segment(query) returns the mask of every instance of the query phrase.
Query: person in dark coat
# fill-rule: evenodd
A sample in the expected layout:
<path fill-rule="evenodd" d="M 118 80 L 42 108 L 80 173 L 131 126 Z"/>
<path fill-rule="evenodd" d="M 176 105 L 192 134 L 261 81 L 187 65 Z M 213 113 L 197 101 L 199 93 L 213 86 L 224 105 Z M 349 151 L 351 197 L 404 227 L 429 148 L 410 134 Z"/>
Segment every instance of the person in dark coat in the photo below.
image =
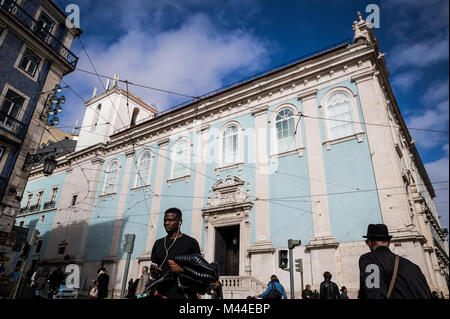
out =
<path fill-rule="evenodd" d="M 437 291 L 433 291 L 432 294 L 432 299 L 440 299 L 439 294 Z"/>
<path fill-rule="evenodd" d="M 108 292 L 109 276 L 105 268 L 102 267 L 99 271 L 97 279 L 97 285 L 98 293 L 97 298 L 100 299 L 104 299 L 108 296 Z"/>
<path fill-rule="evenodd" d="M 330 272 L 326 271 L 323 275 L 324 276 L 324 280 L 320 285 L 320 299 L 340 299 L 340 295 L 339 290 L 337 284 L 331 281 L 332 276 Z"/>
<path fill-rule="evenodd" d="M 223 299 L 222 282 L 221 284 L 220 280 L 217 280 L 215 283 L 211 284 L 208 290 L 208 294 L 211 295 L 211 299 Z"/>
<path fill-rule="evenodd" d="M 64 279 L 64 273 L 61 266 L 58 266 L 52 273 L 49 278 L 49 290 L 48 295 L 49 299 L 53 299 L 53 295 L 57 294 L 61 284 L 63 283 Z"/>
<path fill-rule="evenodd" d="M 340 299 L 349 299 L 348 295 L 347 294 L 347 288 L 344 286 L 342 286 L 341 291 Z"/>
<path fill-rule="evenodd" d="M 41 261 L 39 267 L 36 272 L 34 279 L 35 283 L 35 298 L 39 299 L 40 297 L 41 299 L 41 294 L 44 290 L 46 286 L 48 278 L 50 274 L 50 270 L 46 261 Z"/>
<path fill-rule="evenodd" d="M 358 299 L 387 299 L 388 291 L 394 271 L 394 267 L 396 256 L 389 248 L 390 241 L 392 237 L 388 233 L 388 229 L 386 225 L 382 224 L 369 224 L 365 241 L 371 251 L 361 256 L 359 261 L 360 275 L 360 289 L 358 295 Z M 431 292 L 424 275 L 418 266 L 405 258 L 399 256 L 399 262 L 398 271 L 390 298 L 391 299 L 432 299 Z"/>
<path fill-rule="evenodd" d="M 311 289 L 311 285 L 307 284 L 305 287 L 305 288 L 302 293 L 302 299 L 313 299 L 313 293 Z"/>

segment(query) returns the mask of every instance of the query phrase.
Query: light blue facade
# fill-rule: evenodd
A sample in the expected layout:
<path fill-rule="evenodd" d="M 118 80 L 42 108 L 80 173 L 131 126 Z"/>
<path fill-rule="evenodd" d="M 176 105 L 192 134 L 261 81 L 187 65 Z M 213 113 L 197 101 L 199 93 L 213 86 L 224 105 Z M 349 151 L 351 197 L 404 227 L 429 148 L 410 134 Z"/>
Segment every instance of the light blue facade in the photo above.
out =
<path fill-rule="evenodd" d="M 44 193 L 39 210 L 32 213 L 26 211 L 17 217 L 16 221 L 16 225 L 20 225 L 23 221 L 23 227 L 28 228 L 28 239 L 31 237 L 31 232 L 36 228 L 39 232 L 38 240 L 44 240 L 39 254 L 34 254 L 34 251 L 31 251 L 28 258 L 28 263 L 33 259 L 41 259 L 45 254 L 52 229 L 55 227 L 54 222 L 58 205 L 59 205 L 60 197 L 64 184 L 66 176 L 65 172 L 52 175 L 44 179 L 32 180 L 27 184 L 21 206 L 25 208 L 28 194 L 33 194 L 32 205 L 34 205 L 37 193 L 43 191 Z M 51 196 L 53 188 L 58 188 L 55 199 L 55 203 L 53 208 L 44 209 L 44 204 L 51 201 Z M 17 254 L 14 254 L 14 258 L 17 259 Z"/>

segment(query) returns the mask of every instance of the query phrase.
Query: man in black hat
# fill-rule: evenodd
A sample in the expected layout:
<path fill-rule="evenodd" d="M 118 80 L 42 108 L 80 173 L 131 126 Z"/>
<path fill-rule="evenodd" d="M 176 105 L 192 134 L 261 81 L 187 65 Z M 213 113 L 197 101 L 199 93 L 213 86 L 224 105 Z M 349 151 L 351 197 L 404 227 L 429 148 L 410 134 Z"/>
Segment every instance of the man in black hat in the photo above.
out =
<path fill-rule="evenodd" d="M 370 224 L 368 227 L 367 236 L 363 236 L 371 252 L 365 254 L 361 256 L 359 261 L 360 275 L 360 287 L 358 299 L 431 299 L 431 292 L 425 277 L 419 267 L 407 259 L 396 255 L 390 251 L 389 246 L 392 237 L 388 233 L 387 225 L 382 224 Z"/>

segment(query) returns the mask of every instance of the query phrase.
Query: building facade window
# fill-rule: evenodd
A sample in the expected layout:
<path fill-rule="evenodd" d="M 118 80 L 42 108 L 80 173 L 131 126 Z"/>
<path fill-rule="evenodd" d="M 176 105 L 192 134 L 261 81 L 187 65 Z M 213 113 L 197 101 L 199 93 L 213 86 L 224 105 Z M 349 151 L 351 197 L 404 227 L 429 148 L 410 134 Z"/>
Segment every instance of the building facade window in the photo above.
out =
<path fill-rule="evenodd" d="M 0 147 L 0 162 L 3 158 L 3 154 L 5 153 L 5 148 L 4 147 Z"/>
<path fill-rule="evenodd" d="M 75 206 L 77 202 L 77 198 L 78 196 L 79 195 L 75 194 L 72 196 L 71 205 L 71 206 Z"/>
<path fill-rule="evenodd" d="M 35 205 L 40 209 L 42 201 L 43 195 L 44 195 L 44 191 L 40 191 L 39 193 L 38 191 L 36 198 Z"/>
<path fill-rule="evenodd" d="M 102 107 L 101 103 L 100 105 L 99 103 L 94 111 L 95 112 L 94 117 L 91 128 L 91 132 L 95 131 L 98 125 L 98 122 L 100 114 Z"/>
<path fill-rule="evenodd" d="M 350 105 L 350 97 L 344 91 L 339 91 L 332 94 L 328 99 L 326 104 L 328 116 L 328 124 L 330 136 L 331 139 L 337 139 L 354 134 L 353 119 L 351 110 Z"/>
<path fill-rule="evenodd" d="M 50 202 L 56 202 L 56 199 L 58 191 L 58 187 L 54 187 L 56 188 L 52 188 L 50 198 Z"/>
<path fill-rule="evenodd" d="M 277 149 L 278 153 L 286 152 L 290 150 L 295 147 L 295 142 L 294 138 L 296 127 L 295 129 L 295 125 L 294 112 L 289 108 L 282 109 L 277 115 L 275 122 L 277 138 Z"/>
<path fill-rule="evenodd" d="M 31 204 L 33 196 L 33 193 L 29 194 L 28 193 L 27 198 L 25 208 L 29 208 Z"/>
<path fill-rule="evenodd" d="M 237 125 L 229 125 L 225 130 L 222 137 L 222 163 L 226 165 L 229 164 L 237 163 L 238 159 L 239 146 L 238 143 L 239 133 Z"/>
<path fill-rule="evenodd" d="M 103 194 L 110 194 L 114 193 L 116 185 L 118 180 L 119 164 L 117 161 L 113 161 L 108 167 L 106 171 L 105 182 Z"/>
<path fill-rule="evenodd" d="M 20 221 L 19 223 L 19 227 L 23 227 L 24 225 L 24 221 Z"/>
<path fill-rule="evenodd" d="M 190 163 L 190 142 L 187 138 L 183 138 L 174 145 L 172 153 L 172 168 L 171 179 L 175 179 L 183 177 L 188 176 L 190 171 L 189 167 Z"/>
<path fill-rule="evenodd" d="M 8 90 L 2 104 L 0 111 L 0 125 L 7 128 L 12 127 L 16 124 L 15 123 L 14 119 L 18 119 L 22 110 L 25 100 L 26 99 L 13 91 L 14 90 L 9 89 Z"/>
<path fill-rule="evenodd" d="M 31 76 L 34 77 L 41 61 L 41 59 L 34 53 L 30 50 L 26 49 L 19 64 L 19 67 Z"/>
<path fill-rule="evenodd" d="M 131 121 L 130 126 L 132 126 L 136 125 L 137 118 L 139 114 L 140 110 L 137 108 L 136 107 L 133 111 Z"/>
<path fill-rule="evenodd" d="M 39 38 L 45 42 L 47 42 L 53 30 L 55 24 L 53 20 L 46 14 L 42 11 L 36 23 L 35 30 L 36 34 Z"/>
<path fill-rule="evenodd" d="M 151 157 L 151 153 L 148 151 L 144 151 L 140 156 L 137 162 L 137 171 L 135 179 L 135 186 L 136 188 L 146 186 L 150 184 L 150 171 Z"/>
<path fill-rule="evenodd" d="M 338 87 L 327 92 L 322 99 L 321 104 L 322 115 L 326 119 L 322 121 L 324 128 L 324 144 L 327 150 L 330 150 L 332 144 L 333 144 L 357 138 L 358 142 L 362 142 L 364 134 L 359 119 L 359 114 L 356 99 L 356 95 L 349 89 L 345 87 Z"/>

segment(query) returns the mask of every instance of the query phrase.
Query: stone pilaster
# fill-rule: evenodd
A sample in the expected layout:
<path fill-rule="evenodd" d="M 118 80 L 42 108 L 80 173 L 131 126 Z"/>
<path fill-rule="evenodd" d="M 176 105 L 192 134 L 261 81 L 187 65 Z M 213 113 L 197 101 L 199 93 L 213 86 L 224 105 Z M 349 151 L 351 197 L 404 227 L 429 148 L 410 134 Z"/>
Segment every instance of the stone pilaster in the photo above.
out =
<path fill-rule="evenodd" d="M 152 198 L 150 218 L 149 226 L 147 234 L 146 247 L 145 252 L 141 255 L 140 260 L 149 260 L 151 254 L 151 250 L 156 239 L 156 233 L 158 225 L 160 210 L 161 196 L 163 185 L 165 182 L 165 168 L 167 160 L 167 149 L 170 139 L 166 138 L 158 141 L 159 150 L 157 155 L 158 159 L 156 171 L 155 181 L 153 189 L 154 195 Z"/>

